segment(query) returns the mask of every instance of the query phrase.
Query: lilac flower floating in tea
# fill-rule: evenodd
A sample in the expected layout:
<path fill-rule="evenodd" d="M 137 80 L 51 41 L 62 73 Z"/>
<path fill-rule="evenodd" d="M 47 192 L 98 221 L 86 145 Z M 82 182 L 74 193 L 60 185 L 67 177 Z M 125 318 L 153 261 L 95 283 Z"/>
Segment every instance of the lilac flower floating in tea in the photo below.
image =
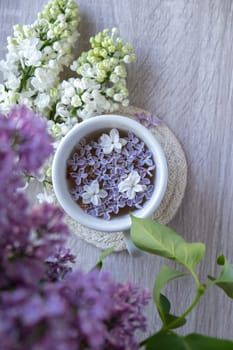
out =
<path fill-rule="evenodd" d="M 84 191 L 85 191 L 82 195 L 83 203 L 86 204 L 92 203 L 93 205 L 97 205 L 101 204 L 101 198 L 103 198 L 107 197 L 108 193 L 104 190 L 99 188 L 99 183 L 95 180 L 89 185 L 84 185 Z"/>
<path fill-rule="evenodd" d="M 109 135 L 105 134 L 103 134 L 100 138 L 100 144 L 103 149 L 104 154 L 109 154 L 114 150 L 118 153 L 120 153 L 122 148 L 126 143 L 127 142 L 124 138 L 120 138 L 119 135 L 119 133 L 117 129 L 112 129 Z"/>
<path fill-rule="evenodd" d="M 67 179 L 71 195 L 76 202 L 87 214 L 107 220 L 109 220 L 117 215 L 122 215 L 134 210 L 142 208 L 143 204 L 150 199 L 154 190 L 155 169 L 155 165 L 152 154 L 145 143 L 133 133 L 115 129 L 100 130 L 96 135 L 90 135 L 79 142 L 72 152 L 67 162 Z"/>
<path fill-rule="evenodd" d="M 119 192 L 126 192 L 128 198 L 130 199 L 134 199 L 136 195 L 137 192 L 141 192 L 144 190 L 146 190 L 146 186 L 144 185 L 139 184 L 141 178 L 137 171 L 133 170 L 126 179 L 120 182 L 118 186 Z"/>

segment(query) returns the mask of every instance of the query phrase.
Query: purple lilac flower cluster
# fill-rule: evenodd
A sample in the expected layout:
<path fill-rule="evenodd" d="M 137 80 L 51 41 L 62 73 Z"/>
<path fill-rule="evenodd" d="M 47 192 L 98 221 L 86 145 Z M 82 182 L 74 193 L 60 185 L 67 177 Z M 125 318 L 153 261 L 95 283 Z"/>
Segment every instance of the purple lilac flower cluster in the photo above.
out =
<path fill-rule="evenodd" d="M 116 129 L 111 129 L 109 135 L 105 133 L 101 132 L 96 136 L 82 139 L 75 148 L 67 162 L 67 177 L 71 193 L 73 198 L 84 211 L 93 216 L 109 220 L 116 215 L 124 214 L 136 209 L 140 209 L 146 200 L 151 198 L 154 188 L 155 166 L 152 153 L 147 147 L 146 144 L 130 131 L 126 133 L 120 132 Z"/>
<path fill-rule="evenodd" d="M 63 214 L 59 208 L 46 204 L 31 209 L 25 196 L 19 189 L 23 184 L 23 176 L 24 172 L 36 173 L 43 162 L 49 155 L 52 149 L 45 122 L 24 107 L 17 107 L 6 117 L 0 114 L 0 188 L 1 192 L 0 205 L 0 348 L 6 350 L 111 350 L 135 350 L 138 346 L 135 340 L 135 330 L 145 330 L 145 318 L 142 312 L 150 297 L 148 291 L 141 291 L 130 283 L 124 285 L 112 282 L 107 274 L 95 270 L 87 274 L 78 271 L 72 272 L 70 264 L 74 262 L 74 257 L 64 246 L 69 233 L 67 227 L 62 220 Z"/>
<path fill-rule="evenodd" d="M 0 302 L 0 339 L 2 349 L 7 350 L 52 350 L 125 350 L 135 350 L 139 347 L 134 336 L 136 330 L 145 330 L 145 318 L 141 312 L 150 299 L 149 293 L 145 291 L 141 292 L 138 287 L 130 284 L 116 284 L 111 281 L 108 274 L 96 270 L 87 274 L 77 271 L 70 274 L 61 282 L 42 284 L 38 292 L 29 288 L 19 287 L 15 290 L 10 292 L 2 291 Z"/>
<path fill-rule="evenodd" d="M 7 117 L 0 114 L 0 188 L 1 192 L 0 201 L 0 269 L 1 273 L 0 288 L 9 288 L 13 285 L 19 283 L 32 286 L 37 285 L 38 281 L 45 277 L 47 267 L 43 261 L 54 253 L 59 246 L 64 244 L 68 233 L 67 227 L 62 221 L 63 214 L 59 208 L 45 204 L 30 210 L 28 201 L 23 193 L 19 189 L 24 185 L 23 176 L 26 173 L 35 174 L 46 159 L 52 152 L 51 139 L 47 132 L 47 126 L 46 122 L 24 106 L 14 107 Z"/>

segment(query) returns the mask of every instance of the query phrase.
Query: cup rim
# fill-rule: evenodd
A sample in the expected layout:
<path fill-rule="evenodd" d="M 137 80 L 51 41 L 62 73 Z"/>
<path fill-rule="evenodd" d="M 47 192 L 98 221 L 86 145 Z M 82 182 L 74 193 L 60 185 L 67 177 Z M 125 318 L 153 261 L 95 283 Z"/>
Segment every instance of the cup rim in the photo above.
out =
<path fill-rule="evenodd" d="M 146 218 L 151 217 L 160 204 L 163 198 L 167 188 L 168 172 L 166 157 L 162 148 L 155 135 L 140 123 L 126 116 L 122 116 L 111 114 L 104 114 L 88 119 L 78 124 L 71 129 L 62 140 L 57 149 L 54 156 L 52 166 L 52 180 L 54 191 L 59 203 L 67 214 L 82 225 L 97 231 L 108 232 L 124 231 L 129 229 L 131 225 L 130 215 L 126 214 L 113 218 L 108 221 L 103 219 L 94 217 L 84 212 L 73 199 L 69 192 L 66 177 L 66 162 L 73 149 L 81 139 L 96 130 L 116 128 L 131 131 L 142 140 L 146 143 L 147 146 L 152 152 L 156 167 L 155 188 L 151 198 L 144 203 L 143 208 L 132 211 L 132 214 L 140 218 Z"/>

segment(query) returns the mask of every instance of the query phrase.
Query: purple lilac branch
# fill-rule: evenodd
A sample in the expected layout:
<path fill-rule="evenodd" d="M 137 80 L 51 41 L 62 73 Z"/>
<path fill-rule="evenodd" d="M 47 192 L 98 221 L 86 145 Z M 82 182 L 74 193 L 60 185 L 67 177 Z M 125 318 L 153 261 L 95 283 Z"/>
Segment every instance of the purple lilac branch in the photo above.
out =
<path fill-rule="evenodd" d="M 64 248 L 69 232 L 68 228 L 63 222 L 63 212 L 58 208 L 47 203 L 31 209 L 27 199 L 23 193 L 18 190 L 22 185 L 24 171 L 35 173 L 52 151 L 51 142 L 46 130 L 46 122 L 24 107 L 15 108 L 7 117 L 0 114 L 0 188 L 1 192 L 0 201 L 0 275 L 0 340 L 1 348 L 5 350 L 21 350 L 25 349 L 42 350 L 79 350 L 83 349 L 96 350 L 119 350 L 123 349 L 136 350 L 139 346 L 135 338 L 135 331 L 144 330 L 146 321 L 143 310 L 150 298 L 149 292 L 129 283 L 124 285 L 112 282 L 109 275 L 95 270 L 87 274 L 80 271 L 72 272 L 71 265 L 75 259 L 71 252 Z"/>

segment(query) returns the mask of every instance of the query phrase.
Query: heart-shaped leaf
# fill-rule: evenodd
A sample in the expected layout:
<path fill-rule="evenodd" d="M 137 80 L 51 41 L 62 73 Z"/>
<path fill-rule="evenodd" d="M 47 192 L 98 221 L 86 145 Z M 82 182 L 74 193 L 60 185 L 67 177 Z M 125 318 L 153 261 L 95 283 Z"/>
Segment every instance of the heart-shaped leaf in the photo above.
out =
<path fill-rule="evenodd" d="M 167 349 L 178 350 L 233 350 L 233 342 L 229 340 L 224 340 L 205 336 L 198 334 L 191 334 L 185 337 L 180 336 L 175 333 L 168 331 L 161 331 L 147 339 L 145 343 L 145 350 L 163 350 Z"/>
<path fill-rule="evenodd" d="M 132 223 L 131 230 L 131 238 L 134 244 L 141 249 L 150 253 L 165 257 L 175 261 L 183 265 L 190 270 L 194 270 L 195 266 L 201 261 L 203 257 L 205 252 L 205 248 L 204 244 L 200 243 L 188 243 L 180 236 L 173 230 L 161 224 L 150 219 L 142 219 L 131 216 Z"/>
<path fill-rule="evenodd" d="M 223 266 L 219 276 L 218 278 L 214 278 L 210 276 L 208 277 L 213 281 L 214 281 L 216 285 L 224 291 L 227 295 L 229 297 L 233 299 L 233 264 L 228 263 L 224 255 L 222 255 L 218 257 L 217 261 L 218 265 L 219 265 Z"/>

